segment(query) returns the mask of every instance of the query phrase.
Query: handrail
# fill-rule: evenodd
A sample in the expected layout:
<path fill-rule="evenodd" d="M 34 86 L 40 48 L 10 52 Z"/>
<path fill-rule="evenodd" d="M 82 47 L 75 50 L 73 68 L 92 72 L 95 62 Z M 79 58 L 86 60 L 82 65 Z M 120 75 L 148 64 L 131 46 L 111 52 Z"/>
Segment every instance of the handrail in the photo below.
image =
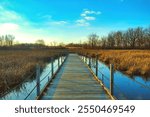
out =
<path fill-rule="evenodd" d="M 49 72 L 41 79 L 39 83 L 40 83 L 46 79 L 47 78 L 48 78 L 51 72 L 52 68 L 51 68 Z M 29 97 L 36 88 L 37 87 L 37 83 L 33 88 L 24 99 L 25 100 Z M 54 66 L 53 68 L 54 70 L 57 66 L 59 70 L 58 64 Z M 64 60 L 63 60 L 61 64 L 62 64 Z"/>
<path fill-rule="evenodd" d="M 31 78 L 31 75 L 32 77 L 35 72 L 33 72 L 29 75 L 28 75 L 26 79 L 25 79 L 20 83 L 11 89 L 6 92 L 2 94 L 1 95 L 0 97 L 2 97 L 6 95 L 11 92 L 11 91 L 15 89 L 21 85 L 22 85 L 23 82 L 30 78 Z"/>
<path fill-rule="evenodd" d="M 114 87 L 116 87 L 118 92 L 119 91 L 123 95 L 123 97 L 127 99 L 127 97 L 125 93 L 121 91 L 121 90 L 116 83 L 113 83 Z M 87 60 L 88 57 L 93 58 L 93 57 L 90 56 L 84 55 L 80 53 L 79 55 L 81 56 L 81 58 L 83 58 L 83 61 L 87 64 L 89 64 L 87 63 L 88 60 Z M 145 88 L 150 89 L 150 87 L 142 84 L 142 83 L 139 82 L 137 80 L 134 80 L 136 83 Z M 103 73 L 98 69 L 98 73 L 100 73 L 101 75 L 103 75 L 104 78 L 108 81 L 110 81 L 110 78 L 107 77 L 104 73 Z M 93 61 L 90 62 L 90 66 L 94 68 L 96 68 L 94 63 L 93 63 Z M 84 58 L 84 57 L 87 57 L 87 58 Z M 84 60 L 86 60 L 85 62 Z M 90 60 L 90 59 L 89 59 Z M 96 61 L 95 62 L 96 62 Z M 91 69 L 92 69 L 92 68 Z"/>
<path fill-rule="evenodd" d="M 110 81 L 110 78 L 109 78 L 103 73 L 98 69 L 98 73 L 99 73 L 103 76 L 101 80 L 102 80 L 102 84 L 106 87 L 104 82 L 103 80 L 104 78 L 106 82 L 106 80 L 109 81 Z M 116 84 L 117 83 L 113 83 L 113 87 L 114 85 L 123 96 L 124 97 L 127 99 L 126 95 L 124 94 Z M 94 62 L 90 62 L 90 66 L 96 68 L 96 65 L 94 64 L 92 63 Z M 88 56 L 80 55 L 83 56 L 80 58 L 84 57 L 87 57 Z M 88 66 L 87 62 L 84 61 L 84 58 L 83 59 L 83 60 Z M 98 75 L 97 78 L 99 79 Z M 95 62 L 96 62 L 96 61 L 95 60 Z M 91 69 L 92 71 L 92 68 Z M 116 98 L 116 97 L 115 96 L 115 98 Z"/>
<path fill-rule="evenodd" d="M 30 96 L 37 86 L 36 84 L 34 87 L 30 92 L 24 99 L 25 100 Z"/>
<path fill-rule="evenodd" d="M 51 77 L 51 80 L 50 78 L 49 83 L 48 81 L 42 90 L 39 95 L 37 95 L 36 99 L 39 100 L 43 94 L 43 93 L 46 89 L 47 87 L 50 83 L 53 78 L 55 78 L 56 75 L 63 64 L 66 60 L 67 58 L 67 54 L 65 58 L 64 56 L 63 62 L 62 60 L 61 64 L 55 72 Z M 57 66 L 57 65 L 56 64 L 56 66 Z"/>
<path fill-rule="evenodd" d="M 110 92 L 106 86 L 105 88 L 105 86 L 102 82 L 95 74 L 91 68 L 87 63 L 85 63 L 88 68 L 94 77 L 100 84 L 110 97 L 113 101 L 114 100 L 117 98 L 113 96 Z M 83 62 L 84 62 L 84 61 L 83 60 Z"/>
<path fill-rule="evenodd" d="M 113 83 L 114 86 L 117 87 L 117 88 L 122 95 L 123 93 L 123 95 L 127 100 L 127 97 L 116 84 L 117 83 Z M 100 73 L 104 76 L 102 77 L 106 77 L 104 78 L 108 81 L 110 81 L 108 77 L 105 75 L 99 70 L 98 69 L 99 73 Z"/>
<path fill-rule="evenodd" d="M 45 75 L 43 79 L 39 81 L 41 82 L 40 83 L 44 80 L 49 76 L 50 72 L 46 75 Z M 50 68 L 50 70 L 51 70 L 51 69 Z"/>
<path fill-rule="evenodd" d="M 24 99 L 25 100 L 30 96 L 37 86 L 37 83 L 33 88 Z M 48 77 L 51 71 L 51 70 L 50 68 L 50 72 L 47 73 L 47 75 L 45 75 L 43 79 L 40 80 L 40 83 Z"/>
<path fill-rule="evenodd" d="M 46 74 L 42 80 L 40 80 L 40 83 L 48 77 L 51 72 L 51 70 L 50 68 L 50 72 L 47 73 L 47 76 Z M 56 64 L 54 67 L 54 70 L 57 66 Z"/>

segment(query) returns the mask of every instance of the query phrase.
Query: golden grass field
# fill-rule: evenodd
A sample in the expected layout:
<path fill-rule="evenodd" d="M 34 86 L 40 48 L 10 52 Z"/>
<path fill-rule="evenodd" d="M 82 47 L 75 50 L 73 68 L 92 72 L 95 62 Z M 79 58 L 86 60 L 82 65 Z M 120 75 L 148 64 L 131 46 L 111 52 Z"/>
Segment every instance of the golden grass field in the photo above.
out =
<path fill-rule="evenodd" d="M 99 60 L 103 62 L 108 65 L 110 64 L 114 64 L 115 69 L 119 70 L 131 76 L 136 75 L 141 76 L 150 77 L 150 50 L 94 50 L 80 49 L 81 52 L 91 54 L 99 54 Z M 79 51 L 78 49 L 77 51 Z"/>
<path fill-rule="evenodd" d="M 44 50 L 0 50 L 0 94 L 1 94 L 19 84 L 27 78 L 32 74 L 35 73 L 35 67 L 38 62 L 43 68 L 49 61 L 50 63 L 50 58 L 51 56 L 55 56 L 63 52 L 63 50 L 49 50 Z M 99 60 L 103 62 L 108 65 L 110 64 L 114 64 L 115 68 L 116 69 L 125 73 L 126 74 L 133 76 L 131 75 L 136 75 L 150 77 L 150 50 L 95 50 L 83 49 L 79 48 L 81 49 L 69 49 L 71 50 L 81 52 L 85 54 L 94 55 L 99 54 Z"/>
<path fill-rule="evenodd" d="M 50 57 L 53 56 L 58 55 L 58 54 L 63 51 L 57 50 L 13 50 L 15 51 L 7 50 L 0 50 L 0 93 L 4 93 L 5 91 L 10 89 L 11 88 L 17 85 L 27 78 L 29 76 L 34 73 L 35 73 L 35 67 L 38 62 L 43 68 L 45 66 L 47 62 L 50 62 Z"/>

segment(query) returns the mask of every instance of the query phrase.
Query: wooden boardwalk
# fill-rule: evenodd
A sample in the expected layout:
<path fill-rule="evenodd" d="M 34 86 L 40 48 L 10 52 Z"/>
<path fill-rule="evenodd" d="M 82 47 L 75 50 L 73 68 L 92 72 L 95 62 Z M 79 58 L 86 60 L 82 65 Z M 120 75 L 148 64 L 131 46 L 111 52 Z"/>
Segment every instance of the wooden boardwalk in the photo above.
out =
<path fill-rule="evenodd" d="M 56 99 L 65 100 L 106 100 L 111 99 L 110 97 L 104 89 L 94 78 L 94 77 L 87 66 L 84 64 L 77 54 L 69 54 L 67 59 L 58 72 L 55 77 L 50 83 L 47 87 L 43 94 L 40 98 L 42 100 L 58 100 Z"/>

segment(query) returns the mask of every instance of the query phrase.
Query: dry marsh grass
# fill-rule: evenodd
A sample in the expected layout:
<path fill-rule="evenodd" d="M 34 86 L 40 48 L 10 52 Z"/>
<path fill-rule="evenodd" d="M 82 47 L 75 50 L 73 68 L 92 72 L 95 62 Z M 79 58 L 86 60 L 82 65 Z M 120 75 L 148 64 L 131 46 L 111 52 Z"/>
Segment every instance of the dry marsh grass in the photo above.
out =
<path fill-rule="evenodd" d="M 82 52 L 84 53 L 88 53 L 92 55 L 93 54 L 99 54 L 99 60 L 100 60 L 106 64 L 108 65 L 110 64 L 114 64 L 115 68 L 116 69 L 121 71 L 131 76 L 135 75 L 142 76 L 150 77 L 150 50 L 89 50 L 83 49 Z"/>
<path fill-rule="evenodd" d="M 43 68 L 46 64 L 46 63 L 50 61 L 50 57 L 53 56 L 57 55 L 63 51 L 57 50 L 13 50 L 15 51 L 7 50 L 0 50 L 0 93 L 4 93 L 7 89 L 8 90 L 13 87 L 17 85 L 27 78 L 30 75 L 34 73 L 35 73 L 35 67 L 38 62 Z"/>

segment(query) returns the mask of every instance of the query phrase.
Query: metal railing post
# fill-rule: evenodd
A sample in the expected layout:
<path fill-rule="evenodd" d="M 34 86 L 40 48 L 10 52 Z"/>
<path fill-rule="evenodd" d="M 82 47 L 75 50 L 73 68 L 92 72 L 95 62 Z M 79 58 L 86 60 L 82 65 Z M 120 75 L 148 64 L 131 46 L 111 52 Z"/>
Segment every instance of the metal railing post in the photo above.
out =
<path fill-rule="evenodd" d="M 53 57 L 51 57 L 51 73 L 52 77 L 54 73 L 54 68 L 53 61 Z"/>
<path fill-rule="evenodd" d="M 96 75 L 98 78 L 98 55 L 96 55 Z"/>
<path fill-rule="evenodd" d="M 38 63 L 36 66 L 36 79 L 37 83 L 36 81 L 37 85 L 37 96 L 41 95 L 40 94 L 40 67 Z"/>
<path fill-rule="evenodd" d="M 110 92 L 112 96 L 113 94 L 113 86 L 114 82 L 113 84 L 114 80 L 114 68 L 112 64 L 110 64 Z"/>

